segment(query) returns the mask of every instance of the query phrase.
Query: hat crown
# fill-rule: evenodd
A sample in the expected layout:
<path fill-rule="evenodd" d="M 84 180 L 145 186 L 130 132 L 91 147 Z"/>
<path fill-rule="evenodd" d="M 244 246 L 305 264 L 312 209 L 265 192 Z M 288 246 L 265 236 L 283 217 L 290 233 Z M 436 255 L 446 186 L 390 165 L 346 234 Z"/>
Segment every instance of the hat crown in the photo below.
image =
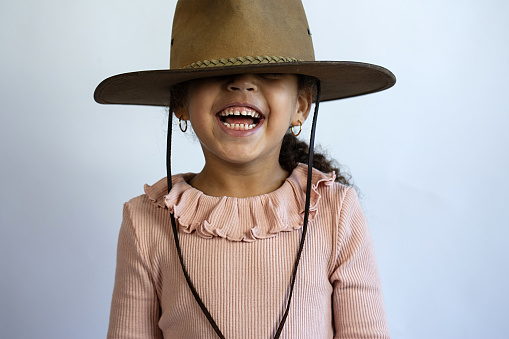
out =
<path fill-rule="evenodd" d="M 301 0 L 178 0 L 173 23 L 170 59 L 170 68 L 175 69 L 188 67 L 193 64 L 225 59 L 264 58 L 281 58 L 295 59 L 303 61 L 314 61 L 314 53 L 311 35 L 303 6 Z"/>

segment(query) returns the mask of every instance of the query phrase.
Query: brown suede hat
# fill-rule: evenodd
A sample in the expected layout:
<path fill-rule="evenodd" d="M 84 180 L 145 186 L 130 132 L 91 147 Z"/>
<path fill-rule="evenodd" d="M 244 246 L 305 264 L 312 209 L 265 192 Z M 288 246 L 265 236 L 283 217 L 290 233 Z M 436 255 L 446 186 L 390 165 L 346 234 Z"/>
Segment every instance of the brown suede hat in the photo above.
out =
<path fill-rule="evenodd" d="M 321 83 L 321 101 L 341 99 L 384 90 L 394 85 L 395 77 L 390 71 L 380 66 L 364 63 L 345 61 L 315 61 L 313 46 L 310 31 L 303 6 L 300 0 L 179 0 L 176 7 L 173 24 L 171 44 L 170 69 L 134 72 L 121 74 L 110 77 L 101 82 L 95 90 L 94 97 L 97 102 L 103 104 L 123 104 L 169 106 L 169 88 L 178 83 L 199 78 L 248 73 L 288 73 L 308 75 L 318 78 Z"/>

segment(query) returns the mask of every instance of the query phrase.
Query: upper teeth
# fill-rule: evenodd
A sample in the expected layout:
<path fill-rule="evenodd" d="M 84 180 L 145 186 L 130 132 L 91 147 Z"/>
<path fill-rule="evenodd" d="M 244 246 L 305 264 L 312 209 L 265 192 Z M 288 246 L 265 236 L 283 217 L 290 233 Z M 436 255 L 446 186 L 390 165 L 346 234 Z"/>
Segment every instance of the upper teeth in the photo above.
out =
<path fill-rule="evenodd" d="M 248 108 L 239 108 L 229 107 L 231 108 L 227 108 L 219 113 L 220 116 L 224 117 L 228 116 L 235 115 L 249 116 L 255 118 L 260 118 L 261 116 L 260 114 L 253 110 Z"/>

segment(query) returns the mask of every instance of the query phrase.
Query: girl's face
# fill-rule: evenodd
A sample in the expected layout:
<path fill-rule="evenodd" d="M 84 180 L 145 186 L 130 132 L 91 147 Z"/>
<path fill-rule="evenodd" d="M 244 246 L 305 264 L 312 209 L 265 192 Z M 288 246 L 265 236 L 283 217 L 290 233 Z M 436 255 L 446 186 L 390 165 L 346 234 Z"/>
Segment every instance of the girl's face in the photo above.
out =
<path fill-rule="evenodd" d="M 187 99 L 183 107 L 176 110 L 176 116 L 190 120 L 194 130 L 201 143 L 207 163 L 214 161 L 220 161 L 238 164 L 258 163 L 262 161 L 278 161 L 282 139 L 290 125 L 298 125 L 305 121 L 311 105 L 311 90 L 299 90 L 297 76 L 290 74 L 244 74 L 231 76 L 198 79 L 193 81 L 189 84 Z"/>

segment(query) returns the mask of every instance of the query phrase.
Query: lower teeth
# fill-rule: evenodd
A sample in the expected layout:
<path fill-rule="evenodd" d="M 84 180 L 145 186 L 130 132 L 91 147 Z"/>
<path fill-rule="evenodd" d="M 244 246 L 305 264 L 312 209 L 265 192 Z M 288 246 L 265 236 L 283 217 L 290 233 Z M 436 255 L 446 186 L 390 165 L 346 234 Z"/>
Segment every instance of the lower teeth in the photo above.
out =
<path fill-rule="evenodd" d="M 223 122 L 224 125 L 228 128 L 234 130 L 249 130 L 253 129 L 256 125 L 257 124 L 230 124 L 226 122 Z"/>

